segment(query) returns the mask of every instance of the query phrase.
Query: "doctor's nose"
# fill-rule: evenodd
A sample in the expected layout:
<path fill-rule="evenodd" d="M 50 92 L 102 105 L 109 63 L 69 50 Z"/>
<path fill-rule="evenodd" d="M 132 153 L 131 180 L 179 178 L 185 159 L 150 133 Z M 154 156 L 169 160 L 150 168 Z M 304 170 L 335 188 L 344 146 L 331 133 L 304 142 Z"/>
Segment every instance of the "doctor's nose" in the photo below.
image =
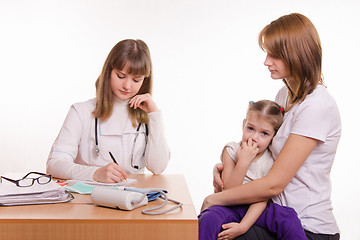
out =
<path fill-rule="evenodd" d="M 131 80 L 127 78 L 125 78 L 123 84 L 124 91 L 125 90 L 129 90 L 131 87 Z"/>

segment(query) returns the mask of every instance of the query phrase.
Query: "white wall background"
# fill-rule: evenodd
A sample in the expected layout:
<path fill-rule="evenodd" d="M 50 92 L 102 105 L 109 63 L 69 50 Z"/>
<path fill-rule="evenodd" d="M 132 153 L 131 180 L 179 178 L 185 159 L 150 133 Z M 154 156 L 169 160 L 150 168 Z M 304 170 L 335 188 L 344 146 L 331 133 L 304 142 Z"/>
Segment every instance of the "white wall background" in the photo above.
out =
<path fill-rule="evenodd" d="M 153 59 L 155 80 L 153 97 L 164 114 L 168 141 L 172 151 L 171 163 L 165 173 L 177 173 L 184 174 L 198 213 L 204 197 L 212 193 L 212 167 L 218 162 L 221 149 L 226 142 L 240 139 L 242 122 L 248 101 L 266 98 L 273 99 L 277 91 L 282 85 L 281 81 L 272 81 L 263 63 L 265 55 L 257 46 L 257 35 L 266 24 L 284 14 L 299 12 L 309 17 L 317 28 L 322 41 L 323 51 L 323 71 L 328 89 L 336 99 L 342 115 L 343 133 L 332 172 L 334 212 L 342 232 L 342 239 L 360 239 L 359 174 L 360 160 L 358 155 L 359 117 L 358 109 L 359 83 L 358 64 L 359 52 L 360 3 L 355 0 L 302 0 L 296 1 L 282 0 L 266 1 L 230 0 L 223 1 L 207 0 L 190 0 L 186 1 L 168 0 L 109 0 L 105 1 L 41 0 L 0 0 L 0 108 L 1 112 L 0 127 L 0 174 L 7 172 L 23 172 L 31 170 L 45 171 L 45 163 L 51 146 L 72 103 L 93 98 L 95 93 L 94 83 L 111 48 L 119 41 L 126 38 L 141 38 L 149 45 Z"/>

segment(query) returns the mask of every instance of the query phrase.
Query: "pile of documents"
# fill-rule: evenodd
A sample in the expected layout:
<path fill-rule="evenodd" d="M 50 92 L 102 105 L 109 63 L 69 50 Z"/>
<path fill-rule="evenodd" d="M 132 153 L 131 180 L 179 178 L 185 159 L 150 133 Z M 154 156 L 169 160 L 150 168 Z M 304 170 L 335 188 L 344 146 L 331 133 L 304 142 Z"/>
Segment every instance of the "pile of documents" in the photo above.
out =
<path fill-rule="evenodd" d="M 14 184 L 4 182 L 0 183 L 0 206 L 30 205 L 31 204 L 40 204 L 59 203 L 71 201 L 74 197 L 67 191 L 53 180 L 48 183 L 42 185 L 34 183 L 31 187 L 19 187 Z"/>

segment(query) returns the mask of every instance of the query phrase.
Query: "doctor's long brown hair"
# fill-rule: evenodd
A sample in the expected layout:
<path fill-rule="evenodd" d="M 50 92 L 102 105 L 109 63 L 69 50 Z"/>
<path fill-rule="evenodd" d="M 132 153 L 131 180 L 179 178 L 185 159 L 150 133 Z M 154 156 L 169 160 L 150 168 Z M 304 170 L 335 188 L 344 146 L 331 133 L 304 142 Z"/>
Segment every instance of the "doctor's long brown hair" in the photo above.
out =
<path fill-rule="evenodd" d="M 126 69 L 128 74 L 137 75 L 145 75 L 142 86 L 137 94 L 152 93 L 152 64 L 149 50 L 147 45 L 141 40 L 126 39 L 116 44 L 110 52 L 106 59 L 101 73 L 96 82 L 96 106 L 93 112 L 93 116 L 100 119 L 100 121 L 106 121 L 111 116 L 113 109 L 113 101 L 114 96 L 112 92 L 110 81 L 111 72 L 114 68 L 118 70 Z M 133 126 L 135 127 L 137 122 L 148 123 L 148 114 L 139 108 L 135 109 L 129 107 L 130 118 Z"/>
<path fill-rule="evenodd" d="M 287 65 L 289 69 L 290 75 L 286 80 L 283 80 L 288 89 L 290 107 L 297 102 L 302 102 L 308 94 L 312 93 L 318 84 L 323 84 L 322 73 L 322 51 L 320 39 L 316 29 L 310 20 L 306 17 L 298 13 L 294 13 L 280 17 L 268 25 L 260 32 L 258 40 L 260 47 L 269 54 L 275 57 L 282 59 Z"/>

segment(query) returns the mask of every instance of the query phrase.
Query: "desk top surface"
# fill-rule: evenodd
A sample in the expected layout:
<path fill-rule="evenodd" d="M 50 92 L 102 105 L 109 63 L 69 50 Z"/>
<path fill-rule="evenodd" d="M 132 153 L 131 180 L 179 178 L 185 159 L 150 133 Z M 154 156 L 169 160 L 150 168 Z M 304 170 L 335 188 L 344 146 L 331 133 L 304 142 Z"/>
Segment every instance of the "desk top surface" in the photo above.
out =
<path fill-rule="evenodd" d="M 138 183 L 130 185 L 128 187 L 155 188 L 160 188 L 168 191 L 168 198 L 174 199 L 183 203 L 182 208 L 173 211 L 166 214 L 156 215 L 145 215 L 141 213 L 141 210 L 158 205 L 162 203 L 160 199 L 150 202 L 145 206 L 129 211 L 118 210 L 94 205 L 91 201 L 90 195 L 73 194 L 75 199 L 67 203 L 48 204 L 38 205 L 32 205 L 5 207 L 0 207 L 0 222 L 12 220 L 42 220 L 46 221 L 71 220 L 94 221 L 98 220 L 119 221 L 127 221 L 132 220 L 136 221 L 149 220 L 197 220 L 196 213 L 183 175 L 169 175 L 165 174 L 161 175 L 141 174 L 136 175 L 130 175 L 129 178 L 136 178 Z M 164 209 L 174 206 L 170 201 Z"/>

